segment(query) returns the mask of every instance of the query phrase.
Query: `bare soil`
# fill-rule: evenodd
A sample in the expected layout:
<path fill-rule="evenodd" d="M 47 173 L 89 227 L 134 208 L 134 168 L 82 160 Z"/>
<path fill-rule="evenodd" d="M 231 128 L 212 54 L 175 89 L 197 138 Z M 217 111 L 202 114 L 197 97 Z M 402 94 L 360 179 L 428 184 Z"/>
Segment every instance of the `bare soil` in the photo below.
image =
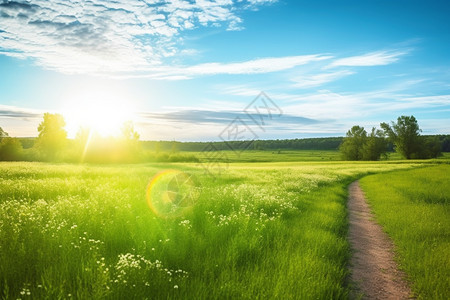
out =
<path fill-rule="evenodd" d="M 405 280 L 405 274 L 400 271 L 394 259 L 393 244 L 387 235 L 382 229 L 380 225 L 375 222 L 369 206 L 357 180 L 349 186 L 349 197 L 347 206 L 349 214 L 349 240 L 352 250 L 352 256 L 350 262 L 352 292 L 351 299 L 409 299 L 412 294 Z"/>

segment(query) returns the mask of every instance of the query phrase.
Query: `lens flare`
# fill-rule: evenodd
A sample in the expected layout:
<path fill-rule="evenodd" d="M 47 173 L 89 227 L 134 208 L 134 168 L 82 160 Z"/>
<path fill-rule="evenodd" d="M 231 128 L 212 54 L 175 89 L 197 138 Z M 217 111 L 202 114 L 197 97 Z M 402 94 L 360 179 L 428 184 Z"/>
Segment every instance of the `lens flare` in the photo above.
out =
<path fill-rule="evenodd" d="M 200 190 L 195 183 L 193 176 L 184 172 L 176 170 L 165 170 L 155 175 L 150 181 L 147 187 L 146 196 L 148 206 L 150 207 L 155 214 L 166 217 L 171 216 L 177 216 L 183 213 L 187 209 L 193 205 L 199 196 Z"/>

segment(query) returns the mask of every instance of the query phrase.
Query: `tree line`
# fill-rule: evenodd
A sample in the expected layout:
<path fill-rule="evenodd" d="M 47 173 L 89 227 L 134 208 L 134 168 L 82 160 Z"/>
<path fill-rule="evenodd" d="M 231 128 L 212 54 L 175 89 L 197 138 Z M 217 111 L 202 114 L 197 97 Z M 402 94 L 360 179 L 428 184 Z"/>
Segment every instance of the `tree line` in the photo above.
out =
<path fill-rule="evenodd" d="M 340 149 L 344 160 L 377 160 L 386 156 L 391 151 L 396 151 L 406 158 L 427 158 L 436 157 L 442 152 L 450 152 L 450 135 L 422 136 L 416 118 L 403 116 L 398 118 L 397 123 L 381 123 L 381 129 L 373 128 L 369 133 L 362 127 L 355 125 L 347 133 L 345 137 L 263 140 L 256 140 L 248 142 L 237 141 L 219 142 L 189 142 L 167 141 L 139 141 L 140 136 L 134 128 L 131 122 L 124 123 L 120 135 L 116 137 L 101 137 L 97 135 L 88 128 L 81 128 L 74 139 L 68 139 L 64 119 L 61 115 L 46 113 L 37 129 L 39 134 L 37 138 L 11 138 L 0 126 L 0 160 L 9 161 L 27 160 L 32 161 L 53 161 L 107 163 L 112 162 L 178 161 L 198 161 L 195 155 L 187 153 L 214 149 L 218 151 L 227 150 L 265 150 L 269 151 L 286 150 L 335 150 Z"/>
<path fill-rule="evenodd" d="M 391 142 L 396 152 L 406 159 L 420 159 L 435 158 L 441 155 L 442 150 L 442 142 L 438 136 L 420 136 L 421 130 L 415 117 L 413 116 L 399 116 L 397 122 L 385 123 L 380 124 L 381 129 L 373 128 L 369 134 L 363 127 L 356 125 L 351 128 L 347 133 L 339 149 L 344 160 L 378 160 L 383 157 L 387 157 L 388 145 Z"/>
<path fill-rule="evenodd" d="M 275 150 L 337 150 L 343 139 L 342 137 L 329 137 L 327 138 L 316 138 L 294 139 L 259 140 L 249 141 L 238 141 L 216 142 L 190 142 L 168 141 L 143 141 L 141 142 L 144 148 L 152 151 L 188 151 L 199 152 L 211 145 L 216 149 L 221 151 L 224 150 Z"/>

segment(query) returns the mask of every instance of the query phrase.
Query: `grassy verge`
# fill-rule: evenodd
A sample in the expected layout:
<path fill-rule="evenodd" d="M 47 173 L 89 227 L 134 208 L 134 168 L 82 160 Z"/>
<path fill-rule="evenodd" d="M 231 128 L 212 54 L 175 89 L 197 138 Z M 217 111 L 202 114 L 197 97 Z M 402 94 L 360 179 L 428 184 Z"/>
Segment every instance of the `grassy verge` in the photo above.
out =
<path fill-rule="evenodd" d="M 362 174 L 412 167 L 412 164 L 374 163 L 337 163 L 299 163 L 231 164 L 227 171 L 215 179 L 203 174 L 203 169 L 192 164 L 153 164 L 112 166 L 58 165 L 39 163 L 0 163 L 0 297 L 15 299 L 64 298 L 87 299 L 174 299 L 223 299 L 232 298 L 255 299 L 342 299 L 347 297 L 348 291 L 345 283 L 348 246 L 346 239 L 346 185 Z M 149 208 L 146 197 L 146 189 L 151 178 L 163 169 L 175 169 L 195 175 L 200 195 L 195 204 L 176 215 L 167 216 Z"/>
<path fill-rule="evenodd" d="M 398 250 L 398 259 L 401 267 L 407 274 L 412 283 L 412 287 L 419 299 L 448 299 L 450 292 L 450 164 L 405 171 L 398 171 L 385 174 L 374 175 L 363 178 L 360 182 L 372 207 L 378 221 L 393 240 Z"/>

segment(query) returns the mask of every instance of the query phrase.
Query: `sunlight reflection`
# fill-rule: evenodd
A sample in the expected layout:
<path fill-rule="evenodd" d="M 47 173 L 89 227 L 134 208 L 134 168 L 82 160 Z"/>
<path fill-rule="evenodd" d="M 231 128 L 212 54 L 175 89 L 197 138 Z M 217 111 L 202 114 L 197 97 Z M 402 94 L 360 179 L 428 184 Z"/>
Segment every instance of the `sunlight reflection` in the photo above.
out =
<path fill-rule="evenodd" d="M 155 175 L 150 181 L 148 185 L 146 194 L 147 202 L 149 206 L 155 214 L 166 217 L 169 216 L 176 216 L 181 214 L 188 208 L 194 205 L 195 202 L 199 196 L 200 190 L 196 184 L 192 175 L 176 170 L 165 170 Z"/>

